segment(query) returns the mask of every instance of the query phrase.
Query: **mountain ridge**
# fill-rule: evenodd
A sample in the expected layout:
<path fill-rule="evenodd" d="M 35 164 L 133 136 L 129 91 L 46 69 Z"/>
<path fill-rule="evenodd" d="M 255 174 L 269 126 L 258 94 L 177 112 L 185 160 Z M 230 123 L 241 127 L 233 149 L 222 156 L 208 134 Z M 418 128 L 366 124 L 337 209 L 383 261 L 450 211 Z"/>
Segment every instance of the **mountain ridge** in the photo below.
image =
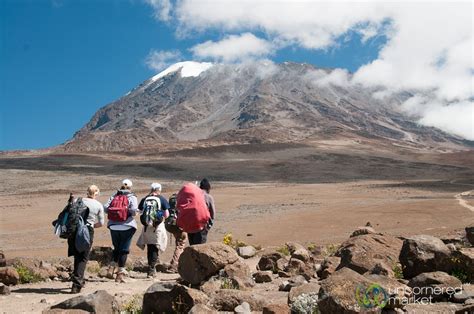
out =
<path fill-rule="evenodd" d="M 358 138 L 387 140 L 413 146 L 434 146 L 459 147 L 464 146 L 463 139 L 434 128 L 419 125 L 414 118 L 406 115 L 398 107 L 410 97 L 410 93 L 399 93 L 383 101 L 373 97 L 374 89 L 367 89 L 360 86 L 339 84 L 328 79 L 330 74 L 337 70 L 316 68 L 312 65 L 288 62 L 277 64 L 270 62 L 255 62 L 237 65 L 184 62 L 174 65 L 144 82 L 117 100 L 99 109 L 87 124 L 76 133 L 72 139 L 60 147 L 67 151 L 119 151 L 140 149 L 143 145 L 164 146 L 175 143 L 191 143 L 202 142 L 211 143 L 298 142 L 313 139 Z"/>

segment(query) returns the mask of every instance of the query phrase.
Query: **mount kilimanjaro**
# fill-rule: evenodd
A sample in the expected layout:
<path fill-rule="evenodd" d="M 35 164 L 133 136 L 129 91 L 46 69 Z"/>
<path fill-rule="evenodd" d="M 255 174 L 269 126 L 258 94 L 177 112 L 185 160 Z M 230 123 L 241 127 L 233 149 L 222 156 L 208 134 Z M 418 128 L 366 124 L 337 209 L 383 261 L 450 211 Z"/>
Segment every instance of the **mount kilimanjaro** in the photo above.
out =
<path fill-rule="evenodd" d="M 310 64 L 258 62 L 235 65 L 188 62 L 177 63 L 144 82 L 119 99 L 98 110 L 87 124 L 77 132 L 71 140 L 60 146 L 61 151 L 139 151 L 145 147 L 164 147 L 173 144 L 195 145 L 201 143 L 212 145 L 235 143 L 276 143 L 334 139 L 379 140 L 409 147 L 457 147 L 463 145 L 463 139 L 446 133 L 438 129 L 419 125 L 414 117 L 408 116 L 399 109 L 401 104 L 412 95 L 406 91 L 381 100 L 373 96 L 375 90 L 352 84 L 338 84 L 326 79 L 335 70 L 316 68 Z"/>

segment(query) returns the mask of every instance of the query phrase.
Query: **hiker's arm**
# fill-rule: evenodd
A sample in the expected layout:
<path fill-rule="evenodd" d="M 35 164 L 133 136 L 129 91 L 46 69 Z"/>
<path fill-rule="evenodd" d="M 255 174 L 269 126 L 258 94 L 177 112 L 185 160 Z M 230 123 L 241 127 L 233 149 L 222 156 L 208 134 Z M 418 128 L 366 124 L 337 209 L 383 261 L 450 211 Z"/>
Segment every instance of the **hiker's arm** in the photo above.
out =
<path fill-rule="evenodd" d="M 104 209 L 107 214 L 108 210 L 108 209 L 113 199 L 114 195 L 112 195 L 107 202 L 107 203 L 104 204 Z"/>
<path fill-rule="evenodd" d="M 94 228 L 98 228 L 103 226 L 105 222 L 105 218 L 103 205 L 102 207 L 98 213 L 98 223 L 97 221 L 94 225 Z"/>
<path fill-rule="evenodd" d="M 215 219 L 215 204 L 214 199 L 210 194 L 208 200 L 209 200 L 208 207 L 212 221 L 213 220 Z"/>
<path fill-rule="evenodd" d="M 130 212 L 131 216 L 135 216 L 137 214 L 138 208 L 138 201 L 136 196 L 132 195 L 129 199 L 129 214 Z"/>

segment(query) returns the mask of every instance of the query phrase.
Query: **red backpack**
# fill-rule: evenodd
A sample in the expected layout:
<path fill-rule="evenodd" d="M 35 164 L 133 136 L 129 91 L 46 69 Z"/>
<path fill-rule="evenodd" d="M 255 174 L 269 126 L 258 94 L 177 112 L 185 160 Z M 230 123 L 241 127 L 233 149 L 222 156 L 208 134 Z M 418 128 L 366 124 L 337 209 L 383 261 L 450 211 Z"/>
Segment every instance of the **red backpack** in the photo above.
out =
<path fill-rule="evenodd" d="M 108 209 L 108 220 L 110 220 L 116 222 L 122 222 L 126 221 L 128 217 L 128 213 L 129 201 L 127 195 L 119 191 L 116 194 L 113 198 Z"/>
<path fill-rule="evenodd" d="M 192 183 L 187 183 L 180 190 L 176 198 L 176 208 L 178 213 L 177 224 L 179 228 L 188 233 L 195 233 L 204 229 L 210 218 L 210 213 L 204 198 L 204 192 L 199 187 Z"/>

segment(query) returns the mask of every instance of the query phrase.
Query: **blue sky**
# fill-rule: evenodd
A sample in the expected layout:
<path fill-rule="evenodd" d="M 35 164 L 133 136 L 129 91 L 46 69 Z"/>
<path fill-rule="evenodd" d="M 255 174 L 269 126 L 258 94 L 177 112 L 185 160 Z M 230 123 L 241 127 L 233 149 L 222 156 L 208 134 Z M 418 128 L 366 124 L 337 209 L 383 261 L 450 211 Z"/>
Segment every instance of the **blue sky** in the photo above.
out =
<path fill-rule="evenodd" d="M 245 28 L 208 27 L 193 31 L 186 30 L 185 35 L 176 35 L 184 23 L 176 14 L 174 19 L 159 19 L 154 15 L 158 12 L 149 4 L 156 0 L 78 1 L 66 0 L 1 0 L 0 5 L 0 99 L 1 103 L 0 136 L 0 150 L 44 148 L 62 143 L 67 140 L 90 119 L 97 109 L 115 100 L 140 83 L 156 73 L 160 69 L 151 69 L 145 62 L 151 51 L 180 51 L 179 59 L 173 61 L 191 60 L 196 57 L 190 49 L 206 41 L 218 42 L 227 36 L 241 33 Z M 310 63 L 322 67 L 339 67 L 354 72 L 361 66 L 377 58 L 381 48 L 388 40 L 383 34 L 369 37 L 366 41 L 361 40 L 361 32 L 350 30 L 336 36 L 331 44 L 318 48 L 300 44 L 282 46 L 265 56 L 276 62 L 290 61 Z M 274 33 L 257 26 L 251 29 L 254 35 L 270 42 Z"/>

